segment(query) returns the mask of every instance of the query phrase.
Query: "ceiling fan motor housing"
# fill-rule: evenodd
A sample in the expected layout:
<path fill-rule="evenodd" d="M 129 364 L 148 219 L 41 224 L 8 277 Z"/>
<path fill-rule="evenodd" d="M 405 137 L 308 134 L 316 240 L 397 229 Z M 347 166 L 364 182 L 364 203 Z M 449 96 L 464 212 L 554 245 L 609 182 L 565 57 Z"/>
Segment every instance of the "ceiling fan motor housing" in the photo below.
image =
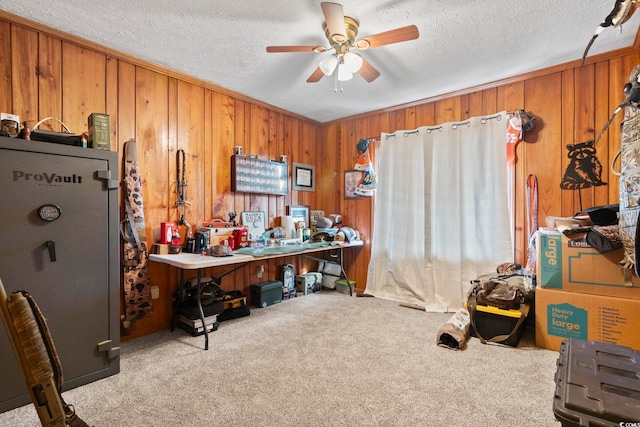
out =
<path fill-rule="evenodd" d="M 329 29 L 326 22 L 323 23 L 323 27 L 326 36 L 332 47 L 337 49 L 341 46 L 346 46 L 347 48 L 354 45 L 355 39 L 358 33 L 359 23 L 356 19 L 346 16 L 344 17 L 345 27 L 345 32 L 344 36 L 341 34 L 330 34 Z"/>

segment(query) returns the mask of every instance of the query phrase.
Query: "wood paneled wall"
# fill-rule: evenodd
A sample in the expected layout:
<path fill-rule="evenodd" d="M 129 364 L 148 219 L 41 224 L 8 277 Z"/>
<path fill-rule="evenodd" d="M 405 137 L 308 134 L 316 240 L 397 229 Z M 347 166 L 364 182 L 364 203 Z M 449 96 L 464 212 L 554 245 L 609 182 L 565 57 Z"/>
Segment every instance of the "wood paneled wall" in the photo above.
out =
<path fill-rule="evenodd" d="M 230 158 L 234 145 L 243 146 L 245 153 L 264 155 L 272 158 L 287 155 L 288 161 L 317 165 L 318 178 L 324 171 L 336 169 L 338 154 L 329 155 L 319 164 L 322 148 L 319 124 L 249 99 L 234 95 L 211 84 L 180 75 L 55 31 L 1 12 L 0 17 L 0 47 L 2 54 L 0 65 L 0 111 L 14 113 L 32 126 L 39 119 L 50 116 L 61 119 L 69 128 L 78 133 L 87 130 L 87 117 L 93 112 L 105 112 L 111 116 L 111 149 L 121 154 L 124 143 L 131 138 L 136 138 L 141 167 L 148 242 L 159 241 L 159 223 L 166 221 L 178 221 L 181 213 L 176 206 L 177 149 L 186 151 L 187 208 L 185 216 L 194 228 L 205 220 L 216 217 L 227 218 L 230 211 L 260 210 L 267 213 L 270 227 L 278 225 L 278 217 L 286 214 L 288 205 L 307 205 L 314 209 L 323 207 L 329 212 L 339 212 L 338 196 L 328 197 L 320 191 L 310 192 L 291 191 L 287 197 L 230 192 Z M 171 318 L 172 294 L 179 285 L 179 271 L 172 267 L 150 263 L 152 284 L 160 287 L 160 299 L 154 301 L 154 316 L 138 321 L 134 333 L 124 339 L 167 329 Z M 249 284 L 280 278 L 280 265 L 294 263 L 298 272 L 316 269 L 316 262 L 287 256 L 279 260 L 261 261 L 224 277 L 222 283 L 225 288 L 247 291 Z M 336 192 L 335 179 L 324 180 L 320 178 L 319 187 Z M 220 268 L 206 272 L 217 277 L 229 269 Z M 258 279 L 257 268 L 265 266 L 265 274 Z M 187 227 L 180 227 L 183 237 Z"/>
<path fill-rule="evenodd" d="M 148 242 L 158 241 L 160 221 L 176 221 L 181 217 L 176 205 L 176 150 L 183 149 L 187 156 L 186 178 L 188 183 L 186 218 L 194 226 L 206 219 L 227 215 L 231 211 L 261 210 L 267 213 L 270 227 L 278 224 L 276 218 L 285 214 L 288 205 L 308 205 L 313 209 L 342 214 L 345 223 L 360 231 L 365 247 L 346 252 L 345 265 L 350 278 L 356 280 L 359 291 L 365 288 L 371 246 L 374 198 L 347 200 L 343 199 L 344 171 L 353 168 L 357 156 L 355 145 L 360 138 L 467 118 L 507 110 L 524 109 L 537 117 L 537 125 L 518 146 L 516 172 L 516 262 L 526 261 L 527 235 L 525 179 L 530 174 L 537 176 L 539 188 L 539 218 L 542 226 L 547 215 L 570 216 L 581 208 L 577 192 L 561 190 L 559 184 L 568 161 L 565 145 L 594 138 L 624 96 L 622 89 L 632 68 L 640 62 L 640 55 L 629 50 L 599 57 L 596 61 L 579 68 L 568 65 L 407 106 L 375 112 L 322 125 L 207 83 L 162 68 L 0 11 L 0 111 L 15 113 L 32 124 L 46 116 L 58 117 L 76 132 L 86 131 L 88 114 L 101 111 L 111 115 L 112 149 L 121 153 L 125 140 L 136 138 L 141 166 Z M 231 192 L 229 158 L 234 145 L 244 146 L 245 153 L 278 157 L 286 154 L 289 161 L 316 165 L 317 183 L 316 192 L 291 191 L 287 196 L 257 195 Z M 154 301 L 154 315 L 138 322 L 128 339 L 168 328 L 171 315 L 171 295 L 179 285 L 179 270 L 150 262 L 152 284 L 160 287 L 160 299 Z M 597 147 L 607 186 L 582 191 L 582 207 L 618 202 L 618 181 L 608 167 L 619 146 L 619 115 Z M 249 284 L 279 278 L 281 264 L 295 263 L 297 273 L 315 269 L 315 262 L 288 256 L 279 260 L 259 261 L 223 277 L 223 288 L 247 290 Z M 218 267 L 207 274 L 223 275 L 227 270 Z M 262 264 L 266 274 L 258 279 L 256 272 Z M 370 144 L 375 163 L 378 143 Z"/>

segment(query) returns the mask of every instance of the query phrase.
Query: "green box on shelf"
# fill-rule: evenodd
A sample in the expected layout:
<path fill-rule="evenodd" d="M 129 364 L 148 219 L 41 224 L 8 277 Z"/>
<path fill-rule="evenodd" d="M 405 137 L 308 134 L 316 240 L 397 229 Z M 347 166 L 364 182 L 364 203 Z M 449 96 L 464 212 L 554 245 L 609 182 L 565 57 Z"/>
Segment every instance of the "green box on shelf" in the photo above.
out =
<path fill-rule="evenodd" d="M 88 144 L 89 148 L 111 151 L 110 140 L 110 128 L 109 115 L 101 113 L 92 113 L 88 118 Z"/>

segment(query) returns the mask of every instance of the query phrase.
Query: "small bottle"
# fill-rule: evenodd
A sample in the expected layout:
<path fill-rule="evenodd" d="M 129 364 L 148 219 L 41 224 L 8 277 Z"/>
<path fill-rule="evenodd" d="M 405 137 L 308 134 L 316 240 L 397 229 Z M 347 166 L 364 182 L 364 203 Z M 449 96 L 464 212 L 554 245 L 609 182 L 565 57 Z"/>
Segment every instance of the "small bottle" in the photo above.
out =
<path fill-rule="evenodd" d="M 180 238 L 181 240 L 179 232 L 176 230 L 174 230 L 173 235 L 171 239 L 171 244 L 176 245 L 180 245 L 181 243 Z"/>
<path fill-rule="evenodd" d="M 182 251 L 181 244 L 180 236 L 177 230 L 178 229 L 174 229 L 173 234 L 170 241 L 170 248 L 169 252 L 172 254 L 178 254 Z"/>

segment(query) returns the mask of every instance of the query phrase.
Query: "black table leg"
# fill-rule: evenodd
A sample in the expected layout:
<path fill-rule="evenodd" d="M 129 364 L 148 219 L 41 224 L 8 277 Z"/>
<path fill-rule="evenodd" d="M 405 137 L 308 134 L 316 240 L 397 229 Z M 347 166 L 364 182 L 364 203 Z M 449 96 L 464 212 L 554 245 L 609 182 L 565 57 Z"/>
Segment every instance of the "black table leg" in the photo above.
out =
<path fill-rule="evenodd" d="M 179 298 L 181 298 L 183 294 L 184 290 L 184 270 L 180 268 L 180 284 L 177 293 L 177 297 L 173 303 L 173 311 L 170 326 L 170 331 L 173 332 L 175 328 L 177 315 L 177 310 L 180 303 Z"/>
<path fill-rule="evenodd" d="M 205 350 L 208 350 L 209 344 L 208 329 L 205 320 L 204 310 L 203 309 L 201 299 L 201 269 L 197 269 L 197 301 L 204 333 L 205 341 Z"/>
<path fill-rule="evenodd" d="M 341 247 L 339 248 L 340 256 L 340 266 L 342 273 L 344 276 L 346 281 L 349 288 L 349 292 L 350 296 L 353 296 L 353 292 L 347 275 L 343 265 L 343 248 Z"/>

